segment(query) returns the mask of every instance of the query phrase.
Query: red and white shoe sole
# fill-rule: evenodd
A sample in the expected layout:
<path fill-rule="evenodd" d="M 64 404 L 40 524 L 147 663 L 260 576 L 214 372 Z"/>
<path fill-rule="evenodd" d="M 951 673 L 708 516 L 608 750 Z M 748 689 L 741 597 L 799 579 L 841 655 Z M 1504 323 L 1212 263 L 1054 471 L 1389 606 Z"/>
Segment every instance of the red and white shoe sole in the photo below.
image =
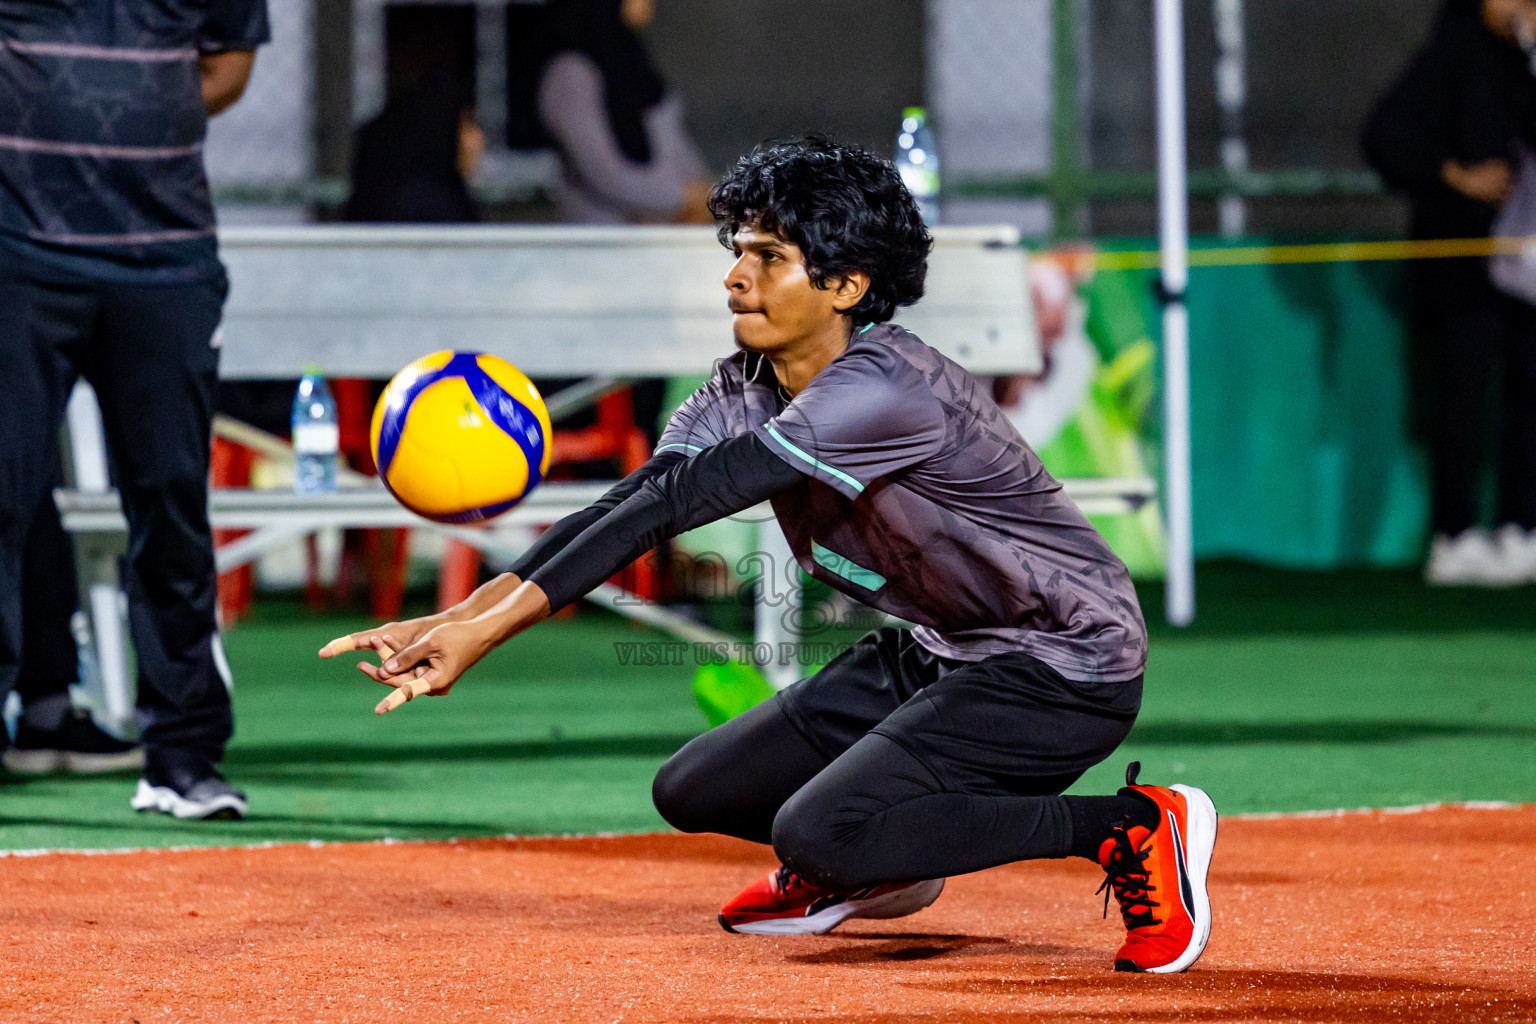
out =
<path fill-rule="evenodd" d="M 1145 973 L 1177 973 L 1188 969 L 1202 954 L 1209 940 L 1212 924 L 1212 915 L 1207 885 L 1207 879 L 1218 828 L 1218 816 L 1213 803 L 1205 792 L 1197 788 L 1176 784 L 1170 788 L 1184 796 L 1186 803 L 1185 865 L 1194 905 L 1189 908 L 1193 921 L 1193 929 L 1190 943 L 1181 956 L 1166 965 L 1144 968 Z"/>
<path fill-rule="evenodd" d="M 848 900 L 810 915 L 774 918 L 731 924 L 721 914 L 719 923 L 728 931 L 745 934 L 776 935 L 825 934 L 849 918 L 882 919 L 898 918 L 914 914 L 932 904 L 943 891 L 945 879 L 935 879 L 921 882 L 865 900 Z"/>

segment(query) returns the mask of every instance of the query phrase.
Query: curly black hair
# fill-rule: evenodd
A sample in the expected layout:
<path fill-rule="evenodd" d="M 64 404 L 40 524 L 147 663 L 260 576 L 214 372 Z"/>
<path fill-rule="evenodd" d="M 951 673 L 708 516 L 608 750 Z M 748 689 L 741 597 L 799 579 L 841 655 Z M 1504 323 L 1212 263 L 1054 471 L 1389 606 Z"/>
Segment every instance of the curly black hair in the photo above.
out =
<path fill-rule="evenodd" d="M 856 270 L 868 275 L 871 283 L 863 299 L 847 313 L 856 325 L 888 321 L 898 307 L 912 305 L 922 297 L 931 239 L 917 205 L 892 163 L 856 147 L 840 145 L 819 134 L 764 143 L 742 158 L 709 192 L 708 207 L 719 223 L 719 241 L 730 249 L 737 229 L 750 224 L 795 244 L 802 251 L 811 282 L 824 289 Z"/>

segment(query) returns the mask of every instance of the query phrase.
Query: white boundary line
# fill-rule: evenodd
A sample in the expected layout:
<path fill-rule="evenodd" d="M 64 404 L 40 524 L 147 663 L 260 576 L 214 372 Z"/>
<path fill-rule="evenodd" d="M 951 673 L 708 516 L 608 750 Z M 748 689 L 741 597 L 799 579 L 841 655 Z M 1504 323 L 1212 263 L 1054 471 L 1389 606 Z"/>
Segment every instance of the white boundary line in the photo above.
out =
<path fill-rule="evenodd" d="M 464 837 L 405 839 L 387 837 L 371 840 L 326 840 L 266 841 L 248 844 L 218 845 L 181 845 L 161 847 L 0 849 L 0 858 L 28 858 L 55 855 L 105 856 L 146 853 L 182 853 L 231 850 L 254 851 L 288 848 L 306 848 L 314 849 L 349 846 L 383 846 L 437 844 L 453 845 L 489 841 L 536 841 L 552 839 L 611 839 L 642 835 L 665 835 L 671 833 L 632 833 L 599 832 L 528 835 L 510 834 Z"/>
<path fill-rule="evenodd" d="M 1403 815 L 1424 813 L 1442 809 L 1483 810 L 1513 810 L 1532 805 L 1501 801 L 1462 801 L 1458 802 L 1434 802 L 1412 805 L 1379 808 L 1367 807 L 1291 812 L 1255 812 L 1226 815 L 1227 820 L 1249 820 L 1262 821 L 1273 820 L 1329 818 L 1368 814 Z"/>
<path fill-rule="evenodd" d="M 181 853 L 226 850 L 254 851 L 284 848 L 320 848 L 363 845 L 380 846 L 434 844 L 454 845 L 474 842 L 561 839 L 604 839 L 672 835 L 680 833 L 632 833 L 598 832 L 530 835 L 509 834 L 439 839 L 402 839 L 390 837 L 373 840 L 345 840 L 271 841 L 223 846 L 217 845 L 183 845 L 163 847 L 0 849 L 0 858 L 27 858 L 54 855 L 102 856 L 148 853 Z M 1286 812 L 1259 812 L 1224 815 L 1225 820 L 1264 821 L 1322 819 L 1365 814 L 1406 815 L 1425 813 L 1443 809 L 1493 811 L 1516 810 L 1536 805 L 1502 801 L 1475 800 L 1455 802 L 1434 802 L 1412 805 L 1377 808 L 1368 807 Z"/>

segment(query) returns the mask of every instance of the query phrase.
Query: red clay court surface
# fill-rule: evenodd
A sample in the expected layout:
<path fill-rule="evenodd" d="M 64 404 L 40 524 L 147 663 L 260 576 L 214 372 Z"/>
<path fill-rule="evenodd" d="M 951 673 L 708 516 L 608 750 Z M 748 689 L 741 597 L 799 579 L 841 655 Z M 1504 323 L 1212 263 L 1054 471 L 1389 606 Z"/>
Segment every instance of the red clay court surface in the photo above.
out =
<path fill-rule="evenodd" d="M 5 859 L 0 918 L 0 1022 L 349 1021 L 987 1022 L 1148 1021 L 1535 1021 L 1536 807 L 1223 822 L 1212 874 L 1215 931 L 1205 957 L 1179 976 L 1116 975 L 1109 969 L 1121 932 L 1117 916 L 1101 922 L 1094 890 L 1102 875 L 1088 862 L 1036 862 L 957 878 L 934 907 L 901 922 L 851 922 L 828 937 L 771 938 L 727 935 L 714 922 L 717 905 L 773 864 L 764 849 L 717 838 L 675 836 L 149 852 L 102 856 L 59 854 Z"/>

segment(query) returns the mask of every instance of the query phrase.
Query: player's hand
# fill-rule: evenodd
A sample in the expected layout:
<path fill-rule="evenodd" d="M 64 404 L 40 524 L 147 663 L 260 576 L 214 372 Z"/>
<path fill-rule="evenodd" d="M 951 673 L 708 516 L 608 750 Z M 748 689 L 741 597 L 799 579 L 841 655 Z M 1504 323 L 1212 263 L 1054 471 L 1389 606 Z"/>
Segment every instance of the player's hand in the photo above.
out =
<path fill-rule="evenodd" d="M 1446 161 L 1442 167 L 1442 178 L 1450 187 L 1475 200 L 1495 206 L 1502 206 L 1514 184 L 1514 173 L 1508 160 L 1494 158 L 1474 164 L 1465 164 L 1452 160 Z"/>
<path fill-rule="evenodd" d="M 319 650 L 319 657 L 326 660 L 351 651 L 374 651 L 379 653 L 383 661 L 395 652 L 413 644 L 439 625 L 452 620 L 440 613 L 400 622 L 392 622 L 334 639 Z M 389 650 L 388 654 L 383 653 L 385 648 Z"/>
<path fill-rule="evenodd" d="M 389 637 L 383 637 L 382 663 L 378 667 L 366 662 L 359 663 L 359 669 L 376 681 L 395 689 L 375 707 L 375 714 L 383 715 L 420 695 L 444 696 L 465 672 L 480 660 L 495 644 L 482 624 L 471 622 L 444 622 L 395 654 L 387 654 Z"/>

